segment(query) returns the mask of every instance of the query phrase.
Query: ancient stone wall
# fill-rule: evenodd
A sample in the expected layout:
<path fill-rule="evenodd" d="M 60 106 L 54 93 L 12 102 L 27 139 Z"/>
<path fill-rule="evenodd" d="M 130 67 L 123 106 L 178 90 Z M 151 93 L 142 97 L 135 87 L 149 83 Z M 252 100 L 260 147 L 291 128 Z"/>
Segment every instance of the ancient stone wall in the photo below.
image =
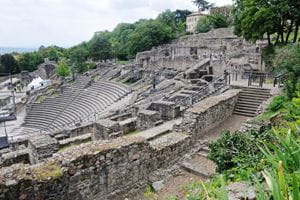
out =
<path fill-rule="evenodd" d="M 53 157 L 46 162 L 39 165 L 29 166 L 16 165 L 10 168 L 2 168 L 0 174 L 0 200 L 9 200 L 22 199 L 26 200 L 37 199 L 65 199 L 79 200 L 112 199 L 123 199 L 120 197 L 133 188 L 138 188 L 139 185 L 147 180 L 150 173 L 154 170 L 170 164 L 170 162 L 181 156 L 188 148 L 189 144 L 189 140 L 184 140 L 181 142 L 169 145 L 165 148 L 156 149 L 149 146 L 149 143 L 142 138 L 130 137 L 132 138 L 121 138 L 107 142 L 98 142 L 91 144 L 82 145 L 69 151 L 59 154 Z"/>
<path fill-rule="evenodd" d="M 216 126 L 225 120 L 232 115 L 235 105 L 237 101 L 238 95 L 241 90 L 230 90 L 220 95 L 208 98 L 196 104 L 185 112 L 183 117 L 183 121 L 179 129 L 180 132 L 185 132 L 189 134 L 193 135 L 193 138 L 199 139 L 210 129 Z"/>

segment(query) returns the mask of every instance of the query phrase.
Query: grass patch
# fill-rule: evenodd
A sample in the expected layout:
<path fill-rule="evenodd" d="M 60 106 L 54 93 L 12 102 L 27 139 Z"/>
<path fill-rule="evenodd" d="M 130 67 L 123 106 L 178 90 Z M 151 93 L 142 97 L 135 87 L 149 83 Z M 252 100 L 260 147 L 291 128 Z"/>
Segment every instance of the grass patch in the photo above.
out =
<path fill-rule="evenodd" d="M 126 134 L 126 136 L 130 136 L 138 134 L 140 131 L 138 130 L 134 130 L 136 131 L 132 131 Z"/>
<path fill-rule="evenodd" d="M 38 96 L 36 100 L 36 103 L 42 103 L 46 98 L 46 96 Z"/>
<path fill-rule="evenodd" d="M 148 185 L 145 190 L 144 195 L 145 198 L 148 199 L 152 199 L 156 198 L 157 194 L 156 196 L 154 189 L 151 185 Z"/>
<path fill-rule="evenodd" d="M 46 163 L 34 169 L 35 174 L 38 180 L 45 180 L 52 179 L 56 179 L 62 176 L 63 175 L 63 171 L 61 167 L 58 164 L 54 163 Z"/>

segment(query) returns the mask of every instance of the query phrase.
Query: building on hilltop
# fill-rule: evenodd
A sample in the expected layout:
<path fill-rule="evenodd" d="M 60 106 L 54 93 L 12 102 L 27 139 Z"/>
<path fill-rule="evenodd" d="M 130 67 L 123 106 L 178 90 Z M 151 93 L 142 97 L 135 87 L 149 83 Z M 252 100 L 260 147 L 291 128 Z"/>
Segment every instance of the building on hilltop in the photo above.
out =
<path fill-rule="evenodd" d="M 195 12 L 187 16 L 186 23 L 186 31 L 190 33 L 196 33 L 196 30 L 197 24 L 200 18 L 204 17 L 205 16 L 207 15 L 201 12 Z"/>

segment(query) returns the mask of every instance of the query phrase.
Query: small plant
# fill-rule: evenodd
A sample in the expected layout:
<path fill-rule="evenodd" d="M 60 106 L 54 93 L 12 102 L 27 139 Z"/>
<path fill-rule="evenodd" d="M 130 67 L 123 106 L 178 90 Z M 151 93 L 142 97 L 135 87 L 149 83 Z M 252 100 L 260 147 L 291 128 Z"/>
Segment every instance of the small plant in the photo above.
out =
<path fill-rule="evenodd" d="M 144 195 L 145 198 L 147 199 L 151 199 L 155 197 L 156 196 L 154 188 L 150 185 L 148 185 L 145 190 Z"/>
<path fill-rule="evenodd" d="M 275 97 L 274 97 L 268 107 L 268 111 L 269 110 L 273 112 L 275 112 L 279 110 L 283 107 L 286 100 L 284 96 L 277 96 Z"/>
<path fill-rule="evenodd" d="M 62 168 L 57 164 L 55 163 L 47 163 L 43 164 L 34 169 L 34 173 L 37 179 L 40 180 L 56 179 L 62 176 L 63 174 Z"/>

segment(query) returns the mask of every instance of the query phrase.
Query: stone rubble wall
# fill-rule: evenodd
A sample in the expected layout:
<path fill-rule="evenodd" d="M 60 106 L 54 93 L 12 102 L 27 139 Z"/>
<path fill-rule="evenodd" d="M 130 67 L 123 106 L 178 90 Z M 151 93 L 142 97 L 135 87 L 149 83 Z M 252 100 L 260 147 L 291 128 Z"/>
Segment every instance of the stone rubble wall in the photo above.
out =
<path fill-rule="evenodd" d="M 182 132 L 186 132 L 184 133 L 191 134 L 195 138 L 199 139 L 210 129 L 215 127 L 222 122 L 232 115 L 235 105 L 237 101 L 238 95 L 241 90 L 235 90 L 230 90 L 222 94 L 208 98 L 196 104 L 191 108 L 186 111 L 183 116 L 183 121 L 180 127 L 177 128 L 177 131 Z"/>

